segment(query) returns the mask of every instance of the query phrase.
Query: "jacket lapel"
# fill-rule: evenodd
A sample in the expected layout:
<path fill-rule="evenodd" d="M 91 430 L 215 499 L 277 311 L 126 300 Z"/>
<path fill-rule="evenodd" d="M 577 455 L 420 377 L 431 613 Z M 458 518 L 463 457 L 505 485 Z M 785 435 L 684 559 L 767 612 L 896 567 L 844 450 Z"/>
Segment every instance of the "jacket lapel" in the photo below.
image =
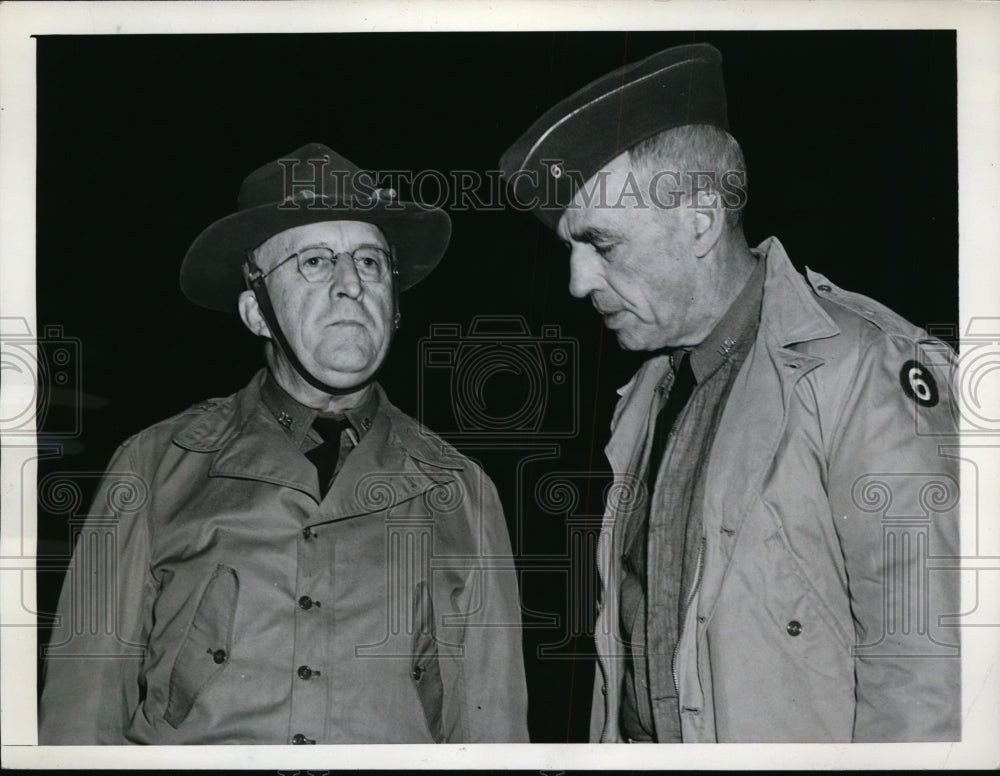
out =
<path fill-rule="evenodd" d="M 260 402 L 260 390 L 266 371 L 260 370 L 248 386 L 229 399 L 219 403 L 178 434 L 173 441 L 180 446 L 196 452 L 216 453 L 209 469 L 209 476 L 257 480 L 296 489 L 319 501 L 320 496 L 314 467 L 289 441 L 286 431 Z"/>
<path fill-rule="evenodd" d="M 732 388 L 710 455 L 705 493 L 704 529 L 707 539 L 704 577 L 700 586 L 700 613 L 710 613 L 716 602 L 744 520 L 761 492 L 761 485 L 773 461 L 785 431 L 788 405 L 796 385 L 808 372 L 824 364 L 823 360 L 798 351 L 790 346 L 812 340 L 835 336 L 840 330 L 815 300 L 805 283 L 795 270 L 779 242 L 772 237 L 759 247 L 766 255 L 767 266 L 760 327 L 754 344 Z"/>
<path fill-rule="evenodd" d="M 616 722 L 608 725 L 607 709 L 617 714 L 622 666 L 619 632 L 618 586 L 621 566 L 619 550 L 622 531 L 631 511 L 641 502 L 636 500 L 640 487 L 637 483 L 631 484 L 626 479 L 638 456 L 642 455 L 649 432 L 649 417 L 655 389 L 669 367 L 669 356 L 657 356 L 644 363 L 629 382 L 618 391 L 620 398 L 612 418 L 612 433 L 605 449 L 616 482 L 625 484 L 617 492 L 619 497 L 607 501 L 598 542 L 597 561 L 603 591 L 594 636 L 597 645 L 603 684 L 599 675 L 597 684 L 601 686 L 601 695 L 595 690 L 595 705 L 592 712 L 591 737 L 606 742 L 621 741 Z"/>
<path fill-rule="evenodd" d="M 462 461 L 456 455 L 448 455 L 448 448 L 432 446 L 429 438 L 421 438 L 413 422 L 390 404 L 383 394 L 380 398 L 382 403 L 371 428 L 346 460 L 321 506 L 318 521 L 333 521 L 375 512 L 390 511 L 396 506 L 426 493 L 435 488 L 453 483 L 458 486 L 454 471 L 464 469 Z"/>
<path fill-rule="evenodd" d="M 645 362 L 629 382 L 617 391 L 621 397 L 612 420 L 612 434 L 605 448 L 606 456 L 616 477 L 627 473 L 634 457 L 642 447 L 646 436 L 650 407 L 656 386 L 662 381 L 669 366 L 669 356 L 663 355 L 654 357 Z"/>
<path fill-rule="evenodd" d="M 459 456 L 441 443 L 433 444 L 431 435 L 420 433 L 415 423 L 391 404 L 378 385 L 380 407 L 372 426 L 346 460 L 321 506 L 321 520 L 332 520 L 384 510 L 454 479 L 447 470 L 462 470 L 464 466 Z M 260 402 L 260 390 L 265 373 L 262 369 L 248 386 L 231 398 L 219 402 L 198 417 L 175 437 L 174 443 L 194 452 L 215 453 L 208 476 L 257 480 L 295 489 L 309 495 L 319 504 L 321 500 L 314 466 L 290 441 L 286 431 Z"/>

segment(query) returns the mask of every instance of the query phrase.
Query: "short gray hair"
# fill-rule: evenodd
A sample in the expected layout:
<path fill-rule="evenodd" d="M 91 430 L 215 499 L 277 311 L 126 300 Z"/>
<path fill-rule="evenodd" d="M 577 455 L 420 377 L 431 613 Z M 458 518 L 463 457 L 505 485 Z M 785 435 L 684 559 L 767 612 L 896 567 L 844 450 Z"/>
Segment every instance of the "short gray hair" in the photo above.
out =
<path fill-rule="evenodd" d="M 709 182 L 706 190 L 719 196 L 726 210 L 726 223 L 731 230 L 741 226 L 743 208 L 747 199 L 748 183 L 745 160 L 738 142 L 726 131 L 713 125 L 703 124 L 692 124 L 665 130 L 629 148 L 628 155 L 633 168 L 649 171 L 672 170 L 683 175 L 686 184 L 690 184 L 694 172 L 709 174 L 699 182 Z"/>

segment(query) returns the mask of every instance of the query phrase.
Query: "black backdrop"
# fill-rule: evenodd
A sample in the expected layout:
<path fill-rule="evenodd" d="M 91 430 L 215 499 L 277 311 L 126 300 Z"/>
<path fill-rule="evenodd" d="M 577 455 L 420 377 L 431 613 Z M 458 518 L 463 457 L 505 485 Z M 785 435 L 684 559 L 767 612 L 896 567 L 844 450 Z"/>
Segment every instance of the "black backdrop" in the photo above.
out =
<path fill-rule="evenodd" d="M 746 150 L 750 182 L 746 227 L 751 244 L 777 234 L 797 266 L 816 268 L 841 286 L 873 296 L 922 326 L 957 322 L 957 160 L 955 33 L 948 31 L 824 32 L 315 34 L 42 37 L 38 39 L 37 318 L 46 353 L 63 340 L 74 354 L 70 382 L 47 391 L 39 483 L 39 642 L 43 645 L 68 554 L 69 521 L 85 512 L 99 473 L 123 438 L 210 395 L 227 395 L 244 384 L 261 361 L 259 347 L 235 317 L 197 309 L 178 291 L 178 265 L 192 239 L 210 222 L 233 211 L 239 183 L 248 171 L 309 141 L 323 142 L 367 169 L 493 171 L 502 152 L 545 108 L 603 73 L 671 45 L 705 40 L 723 51 L 732 130 Z M 521 572 L 533 742 L 585 741 L 594 666 L 590 637 L 593 571 L 587 539 L 600 516 L 607 471 L 602 451 L 617 389 L 639 363 L 617 349 L 588 304 L 569 297 L 566 251 L 533 217 L 510 209 L 453 211 L 453 243 L 436 273 L 403 297 L 403 325 L 381 379 L 395 404 L 449 436 L 460 449 L 482 462 L 501 493 Z M 511 415 L 526 402 L 543 402 L 519 434 L 498 434 L 455 417 L 454 371 L 427 363 L 428 350 L 455 352 L 453 370 L 479 350 L 462 350 L 454 333 L 433 327 L 453 323 L 466 336 L 474 316 L 503 316 L 505 327 L 522 320 L 524 357 L 538 360 L 544 380 L 532 390 L 524 374 L 496 373 L 483 385 L 488 417 Z M 562 384 L 552 380 L 550 355 L 555 347 L 570 355 Z M 58 483 L 72 483 L 77 500 L 51 497 Z"/>

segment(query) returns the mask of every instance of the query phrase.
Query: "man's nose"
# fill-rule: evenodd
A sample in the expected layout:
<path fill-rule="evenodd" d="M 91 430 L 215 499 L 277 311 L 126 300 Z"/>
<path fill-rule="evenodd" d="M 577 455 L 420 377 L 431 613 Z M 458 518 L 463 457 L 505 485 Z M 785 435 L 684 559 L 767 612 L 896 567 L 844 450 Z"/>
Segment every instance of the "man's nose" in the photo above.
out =
<path fill-rule="evenodd" d="M 595 256 L 588 255 L 587 251 L 581 246 L 575 246 L 572 250 L 570 256 L 570 275 L 569 290 L 572 296 L 579 298 L 584 298 L 599 287 L 601 281 L 599 269 L 597 265 Z"/>
<path fill-rule="evenodd" d="M 345 296 L 355 299 L 360 296 L 363 286 L 357 268 L 353 259 L 349 254 L 343 254 L 337 258 L 333 266 L 333 279 L 331 289 L 336 296 Z"/>

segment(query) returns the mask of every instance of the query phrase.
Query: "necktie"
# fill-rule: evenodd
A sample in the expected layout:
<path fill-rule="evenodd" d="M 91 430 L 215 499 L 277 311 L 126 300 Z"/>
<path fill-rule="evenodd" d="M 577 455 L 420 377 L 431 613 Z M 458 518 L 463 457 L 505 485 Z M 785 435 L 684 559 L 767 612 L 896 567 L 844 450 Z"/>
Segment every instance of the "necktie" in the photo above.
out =
<path fill-rule="evenodd" d="M 623 559 L 631 573 L 644 590 L 646 581 L 646 532 L 648 524 L 648 508 L 651 504 L 653 491 L 662 458 L 665 451 L 668 435 L 691 395 L 696 383 L 687 353 L 680 355 L 680 360 L 675 369 L 675 375 L 669 396 L 659 411 L 655 422 L 654 433 L 646 476 L 647 496 L 647 512 L 643 514 L 642 519 L 632 519 L 626 529 L 624 545 L 626 549 Z"/>
<path fill-rule="evenodd" d="M 675 366 L 675 377 L 667 400 L 661 408 L 657 416 L 647 471 L 647 494 L 651 497 L 665 449 L 667 437 L 691 395 L 696 384 L 696 380 L 690 364 L 690 355 L 682 352 L 679 363 Z"/>
<path fill-rule="evenodd" d="M 316 467 L 321 495 L 325 497 L 340 459 L 342 434 L 350 425 L 346 418 L 338 418 L 317 416 L 312 426 L 323 439 L 322 443 L 304 454 Z"/>

